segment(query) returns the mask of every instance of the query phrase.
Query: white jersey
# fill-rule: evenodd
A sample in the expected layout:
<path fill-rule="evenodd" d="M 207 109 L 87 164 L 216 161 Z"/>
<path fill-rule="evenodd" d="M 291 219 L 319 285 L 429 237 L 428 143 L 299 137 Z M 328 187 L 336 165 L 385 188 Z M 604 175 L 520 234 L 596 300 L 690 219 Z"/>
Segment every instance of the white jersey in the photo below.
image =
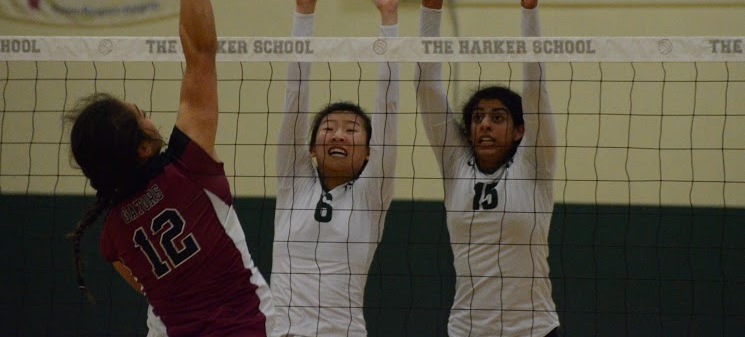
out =
<path fill-rule="evenodd" d="M 285 107 L 280 133 L 277 157 L 278 185 L 273 252 L 273 265 L 270 284 L 275 302 L 276 311 L 274 336 L 367 336 L 363 312 L 363 296 L 370 265 L 376 248 L 382 235 L 386 213 L 392 199 L 396 152 L 399 65 L 395 64 L 381 64 L 375 110 L 371 112 L 372 130 L 369 161 L 360 176 L 355 180 L 328 191 L 324 190 L 311 158 L 307 141 L 309 129 L 309 85 L 310 63 L 289 63 Z M 309 36 L 313 29 L 313 15 L 296 14 L 293 21 L 293 36 Z M 383 26 L 380 33 L 386 37 L 398 36 L 398 26 Z"/>
<path fill-rule="evenodd" d="M 417 96 L 426 130 L 443 174 L 448 227 L 453 251 L 456 276 L 456 292 L 448 323 L 449 335 L 454 337 L 473 336 L 544 336 L 559 325 L 552 296 L 549 274 L 547 240 L 553 207 L 553 182 L 556 138 L 554 122 L 543 81 L 524 81 L 522 94 L 525 124 L 525 134 L 512 160 L 492 174 L 485 174 L 476 167 L 473 151 L 458 125 L 459 116 L 451 112 L 441 82 L 441 63 L 421 63 L 417 70 L 417 77 L 427 81 L 417 82 Z M 439 36 L 440 11 L 422 8 L 420 32 L 422 36 Z M 523 10 L 523 35 L 538 36 L 537 10 Z M 542 78 L 542 64 L 527 62 L 524 66 L 524 78 L 537 80 Z"/>

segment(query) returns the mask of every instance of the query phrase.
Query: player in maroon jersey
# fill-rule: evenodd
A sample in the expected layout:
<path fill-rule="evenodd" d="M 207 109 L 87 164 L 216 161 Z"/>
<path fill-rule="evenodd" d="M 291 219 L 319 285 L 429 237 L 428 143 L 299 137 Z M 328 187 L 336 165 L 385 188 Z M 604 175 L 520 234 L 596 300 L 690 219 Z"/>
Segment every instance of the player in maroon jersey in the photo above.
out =
<path fill-rule="evenodd" d="M 132 287 L 145 295 L 151 307 L 148 323 L 152 333 L 174 336 L 266 336 L 271 327 L 271 297 L 266 283 L 251 259 L 242 229 L 232 205 L 232 196 L 222 163 L 217 157 L 214 145 L 217 131 L 218 105 L 216 66 L 217 39 L 212 6 L 209 0 L 181 0 L 180 19 L 180 36 L 186 63 L 181 88 L 179 112 L 166 150 L 161 152 L 164 142 L 156 127 L 138 107 L 107 94 L 95 94 L 82 101 L 82 107 L 72 116 L 71 147 L 74 158 L 97 193 L 96 203 L 85 215 L 71 234 L 74 244 L 80 288 L 86 289 L 80 270 L 80 239 L 85 230 L 100 216 L 106 213 L 100 244 L 102 254 Z"/>

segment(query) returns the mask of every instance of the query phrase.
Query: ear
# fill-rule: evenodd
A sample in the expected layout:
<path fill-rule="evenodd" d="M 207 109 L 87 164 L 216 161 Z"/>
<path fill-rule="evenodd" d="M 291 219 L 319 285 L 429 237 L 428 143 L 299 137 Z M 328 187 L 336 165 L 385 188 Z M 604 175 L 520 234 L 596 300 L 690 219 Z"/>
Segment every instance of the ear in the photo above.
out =
<path fill-rule="evenodd" d="M 316 156 L 316 151 L 314 146 L 310 146 L 312 147 L 309 147 L 309 153 L 310 151 L 311 158 L 315 158 Z"/>
<path fill-rule="evenodd" d="M 513 141 L 518 141 L 522 139 L 524 135 L 525 131 L 525 127 L 523 123 L 523 125 L 516 126 L 513 132 Z"/>
<path fill-rule="evenodd" d="M 143 161 L 148 159 L 152 157 L 154 154 L 154 148 L 151 144 L 151 143 L 147 141 L 142 141 L 138 147 L 138 158 Z"/>

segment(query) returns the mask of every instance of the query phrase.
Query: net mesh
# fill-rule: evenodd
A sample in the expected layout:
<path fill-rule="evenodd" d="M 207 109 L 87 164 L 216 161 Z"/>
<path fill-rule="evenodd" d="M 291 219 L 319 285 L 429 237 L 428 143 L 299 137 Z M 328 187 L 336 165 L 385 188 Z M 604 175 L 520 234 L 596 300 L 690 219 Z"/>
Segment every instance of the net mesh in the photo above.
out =
<path fill-rule="evenodd" d="M 271 271 L 271 249 L 276 183 L 274 161 L 287 61 L 314 61 L 311 107 L 319 109 L 330 101 L 351 100 L 367 108 L 373 106 L 377 60 L 402 62 L 400 128 L 395 200 L 388 215 L 388 224 L 369 273 L 364 306 L 369 335 L 444 336 L 454 283 L 453 259 L 443 215 L 441 176 L 419 120 L 414 91 L 414 61 L 443 61 L 450 101 L 460 104 L 473 89 L 498 82 L 520 91 L 522 62 L 547 61 L 547 85 L 557 123 L 558 163 L 554 184 L 556 206 L 549 238 L 551 275 L 555 300 L 565 335 L 737 335 L 745 329 L 744 260 L 745 219 L 745 103 L 739 95 L 745 91 L 745 57 L 731 46 L 741 38 L 678 37 L 674 38 L 396 39 L 222 39 L 218 66 L 220 113 L 217 152 L 225 165 L 254 260 L 268 279 Z M 183 65 L 177 40 L 168 38 L 62 38 L 2 37 L 0 45 L 0 195 L 5 233 L 2 248 L 8 259 L 1 266 L 7 291 L 0 305 L 5 306 L 0 331 L 24 335 L 36 333 L 74 335 L 105 332 L 112 335 L 143 334 L 145 305 L 99 257 L 94 233 L 86 241 L 87 278 L 100 299 L 97 307 L 87 306 L 76 289 L 70 245 L 64 238 L 95 194 L 70 160 L 69 127 L 61 120 L 79 98 L 96 91 L 108 92 L 140 106 L 167 135 L 175 120 Z"/>

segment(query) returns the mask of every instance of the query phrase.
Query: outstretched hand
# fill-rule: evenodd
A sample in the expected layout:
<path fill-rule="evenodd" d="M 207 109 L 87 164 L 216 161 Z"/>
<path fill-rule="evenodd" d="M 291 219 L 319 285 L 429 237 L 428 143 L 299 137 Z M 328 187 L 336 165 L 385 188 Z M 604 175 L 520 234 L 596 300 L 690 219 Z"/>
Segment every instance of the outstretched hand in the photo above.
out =
<path fill-rule="evenodd" d="M 295 11 L 298 13 L 303 14 L 312 14 L 315 12 L 316 0 L 296 0 L 296 7 Z"/>
<path fill-rule="evenodd" d="M 538 6 L 538 0 L 521 0 L 521 6 L 526 9 L 532 9 Z"/>
<path fill-rule="evenodd" d="M 379 11 L 381 16 L 381 24 L 386 26 L 398 24 L 398 10 L 399 0 L 374 0 L 375 4 Z"/>

